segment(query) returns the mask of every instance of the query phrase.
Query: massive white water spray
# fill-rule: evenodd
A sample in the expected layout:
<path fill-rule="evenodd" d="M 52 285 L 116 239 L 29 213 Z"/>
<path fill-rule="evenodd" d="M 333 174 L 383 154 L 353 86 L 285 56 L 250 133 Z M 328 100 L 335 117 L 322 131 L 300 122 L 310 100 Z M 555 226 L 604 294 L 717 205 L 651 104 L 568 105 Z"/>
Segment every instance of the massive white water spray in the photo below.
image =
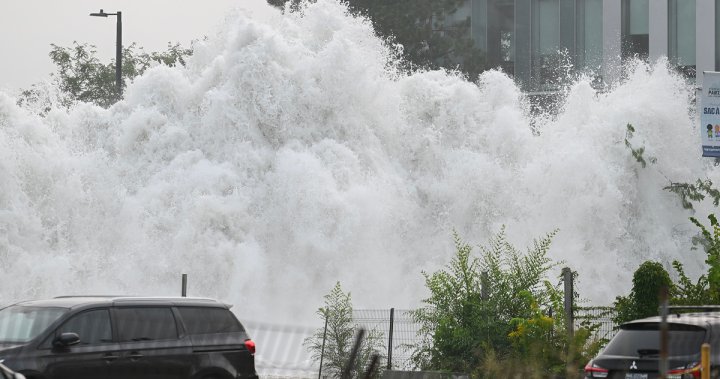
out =
<path fill-rule="evenodd" d="M 197 44 L 187 68 L 156 67 L 127 87 L 125 100 L 106 110 L 82 103 L 69 111 L 56 108 L 43 118 L 15 105 L 15 99 L 0 92 L 0 302 L 73 293 L 180 294 L 180 273 L 189 273 L 191 295 L 217 297 L 238 305 L 234 310 L 245 318 L 295 323 L 312 315 L 337 280 L 352 293 L 355 307 L 413 307 L 427 294 L 421 271 L 431 272 L 446 264 L 454 254 L 452 230 L 472 244 L 482 244 L 503 225 L 518 248 L 558 228 L 550 256 L 579 272 L 579 294 L 603 305 L 629 289 L 632 273 L 643 260 L 683 260 L 690 275 L 700 275 L 704 253 L 691 250 L 691 237 L 698 232 L 675 196 L 662 189 L 666 184 L 718 176 L 716 170 L 702 158 L 689 89 L 662 64 L 636 67 L 623 82 L 598 95 L 584 79 L 569 87 L 564 109 L 555 117 L 531 116 L 520 91 L 509 77 L 493 70 L 472 81 L 441 71 L 406 74 L 396 69 L 396 53 L 375 36 L 369 22 L 348 16 L 343 6 L 331 0 L 320 0 L 300 14 L 285 14 L 262 23 L 240 15 L 229 18 L 219 34 Z M 632 141 L 658 160 L 643 170 L 625 145 L 627 122 L 638 130 Z M 701 203 L 696 214 L 702 220 L 714 208 Z"/>

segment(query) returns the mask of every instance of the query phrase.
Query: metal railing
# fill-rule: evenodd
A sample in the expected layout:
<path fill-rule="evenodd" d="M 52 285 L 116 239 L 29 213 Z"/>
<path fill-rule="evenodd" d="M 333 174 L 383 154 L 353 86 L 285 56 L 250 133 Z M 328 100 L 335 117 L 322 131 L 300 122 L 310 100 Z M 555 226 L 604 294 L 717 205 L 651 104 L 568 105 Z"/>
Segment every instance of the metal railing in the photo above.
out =
<path fill-rule="evenodd" d="M 258 347 L 256 355 L 256 367 L 260 376 L 264 378 L 303 378 L 318 379 L 319 363 L 312 360 L 311 354 L 302 343 L 322 328 L 322 324 L 317 327 L 299 326 L 282 326 L 260 322 L 244 322 L 245 326 Z M 411 371 L 415 370 L 411 357 L 415 347 L 421 342 L 422 337 L 417 335 L 420 326 L 412 319 L 411 310 L 389 309 L 361 309 L 353 311 L 353 322 L 358 329 L 375 330 L 383 334 L 385 357 L 392 369 Z M 616 326 L 613 320 L 615 313 L 614 307 L 573 307 L 575 327 L 592 327 L 597 338 L 609 340 L 616 333 Z"/>
<path fill-rule="evenodd" d="M 594 329 L 594 335 L 598 338 L 609 340 L 614 336 L 617 330 L 617 326 L 613 320 L 616 315 L 616 311 L 613 307 L 605 306 L 595 306 L 593 307 L 574 307 L 575 321 L 576 327 L 589 327 Z"/>
<path fill-rule="evenodd" d="M 369 330 L 376 330 L 383 333 L 385 338 L 386 354 L 388 364 L 388 368 L 404 370 L 410 370 L 414 369 L 411 359 L 413 349 L 422 340 L 418 335 L 420 325 L 415 322 L 411 315 L 412 310 L 401 310 L 392 308 L 390 309 L 377 309 L 355 310 L 353 313 L 353 321 L 359 326 Z"/>

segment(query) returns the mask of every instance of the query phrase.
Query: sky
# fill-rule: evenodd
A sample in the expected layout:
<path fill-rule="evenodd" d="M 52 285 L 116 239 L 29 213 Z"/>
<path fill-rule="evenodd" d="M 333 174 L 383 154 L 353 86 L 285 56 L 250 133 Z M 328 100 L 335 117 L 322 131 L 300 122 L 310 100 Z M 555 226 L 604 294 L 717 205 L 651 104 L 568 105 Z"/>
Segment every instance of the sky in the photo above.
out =
<path fill-rule="evenodd" d="M 133 41 L 147 52 L 167 50 L 168 42 L 189 46 L 191 41 L 213 33 L 229 11 L 237 8 L 255 18 L 267 18 L 276 11 L 263 0 L 2 0 L 0 4 L 0 90 L 14 92 L 48 77 L 56 69 L 48 55 L 51 50 L 51 43 L 68 48 L 75 41 L 96 46 L 99 58 L 104 62 L 109 62 L 115 57 L 116 17 L 90 17 L 89 14 L 103 9 L 107 13 L 122 12 L 123 45 L 128 46 Z"/>

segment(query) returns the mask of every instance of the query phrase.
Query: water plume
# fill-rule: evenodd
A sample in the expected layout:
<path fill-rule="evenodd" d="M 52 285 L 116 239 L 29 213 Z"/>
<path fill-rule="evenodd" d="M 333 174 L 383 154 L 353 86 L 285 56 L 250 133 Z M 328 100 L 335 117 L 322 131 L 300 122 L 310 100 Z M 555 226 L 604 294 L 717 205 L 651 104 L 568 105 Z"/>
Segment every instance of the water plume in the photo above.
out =
<path fill-rule="evenodd" d="M 187 67 L 155 67 L 127 87 L 125 99 L 108 110 L 82 103 L 69 110 L 54 108 L 43 118 L 15 105 L 13 97 L 0 94 L 0 302 L 77 293 L 180 294 L 180 273 L 189 273 L 189 295 L 217 297 L 233 304 L 240 317 L 290 323 L 308 321 L 337 280 L 352 293 L 355 307 L 413 308 L 427 295 L 421 271 L 431 272 L 445 265 L 453 256 L 452 230 L 474 245 L 483 243 L 504 224 L 518 248 L 557 228 L 550 256 L 579 272 L 579 294 L 597 304 L 606 304 L 629 289 L 632 272 L 643 260 L 683 261 L 691 276 L 701 273 L 704 254 L 690 249 L 695 230 L 676 197 L 663 189 L 669 182 L 718 177 L 715 168 L 702 160 L 690 89 L 662 61 L 652 65 L 636 64 L 625 80 L 599 95 L 584 78 L 569 86 L 562 110 L 554 117 L 533 117 L 521 91 L 506 74 L 491 70 L 472 80 L 448 71 L 400 71 L 397 50 L 377 37 L 367 19 L 352 17 L 338 1 L 319 0 L 300 13 L 278 14 L 262 23 L 239 14 L 229 17 L 215 36 L 198 43 Z M 641 169 L 624 143 L 629 122 L 637 129 L 633 142 L 658 158 L 657 163 Z M 701 219 L 715 208 L 701 203 L 696 214 Z"/>

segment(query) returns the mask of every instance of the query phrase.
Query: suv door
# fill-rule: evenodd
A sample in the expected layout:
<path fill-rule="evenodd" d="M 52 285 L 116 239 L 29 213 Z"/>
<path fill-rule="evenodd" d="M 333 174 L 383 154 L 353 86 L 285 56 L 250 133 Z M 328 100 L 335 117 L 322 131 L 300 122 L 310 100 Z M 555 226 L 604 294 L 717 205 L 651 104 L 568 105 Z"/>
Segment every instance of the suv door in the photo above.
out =
<path fill-rule="evenodd" d="M 186 331 L 190 336 L 196 356 L 203 359 L 203 368 L 208 367 L 227 373 L 228 377 L 257 378 L 254 360 L 254 351 L 251 352 L 246 344 L 250 339 L 241 324 L 227 308 L 213 307 L 178 306 L 177 309 Z"/>
<path fill-rule="evenodd" d="M 192 351 L 189 338 L 180 336 L 174 314 L 170 306 L 125 306 L 113 308 L 113 321 L 117 331 L 118 340 L 120 344 L 121 357 L 118 363 L 114 368 L 119 370 L 115 373 L 125 378 L 146 379 L 170 379 L 189 378 L 192 374 Z"/>
<path fill-rule="evenodd" d="M 112 366 L 119 357 L 117 344 L 113 342 L 110 314 L 109 310 L 105 308 L 84 311 L 73 316 L 60 326 L 42 343 L 38 356 L 40 361 L 39 366 L 47 379 L 74 378 L 81 378 L 93 379 L 101 377 L 108 378 L 112 377 Z M 80 338 L 80 343 L 63 347 L 53 346 L 53 340 L 62 333 L 76 333 Z"/>

